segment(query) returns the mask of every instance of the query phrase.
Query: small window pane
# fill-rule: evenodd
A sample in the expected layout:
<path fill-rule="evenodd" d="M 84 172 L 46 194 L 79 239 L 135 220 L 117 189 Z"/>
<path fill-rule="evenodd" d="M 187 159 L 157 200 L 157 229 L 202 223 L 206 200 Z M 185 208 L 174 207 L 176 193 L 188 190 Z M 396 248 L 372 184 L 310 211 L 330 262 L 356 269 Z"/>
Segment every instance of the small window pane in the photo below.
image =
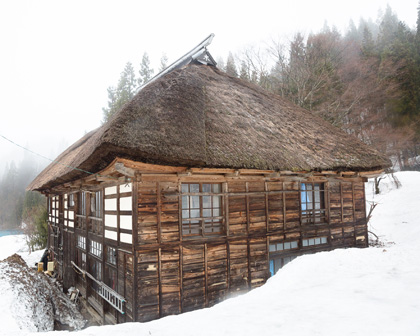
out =
<path fill-rule="evenodd" d="M 283 250 L 283 243 L 277 243 L 276 246 L 277 250 L 279 251 Z"/>
<path fill-rule="evenodd" d="M 181 187 L 182 194 L 183 193 L 188 193 L 189 189 L 188 191 L 189 188 L 187 187 L 190 185 L 186 184 L 182 184 Z"/>
<path fill-rule="evenodd" d="M 211 196 L 203 196 L 203 208 L 211 208 Z"/>
<path fill-rule="evenodd" d="M 292 250 L 293 248 L 297 248 L 298 246 L 298 245 L 297 241 L 293 241 L 292 243 L 291 241 L 291 246 Z"/>
<path fill-rule="evenodd" d="M 323 244 L 327 243 L 327 238 L 325 237 L 321 237 L 321 243 Z"/>
<path fill-rule="evenodd" d="M 210 209 L 203 209 L 203 217 L 212 217 L 212 212 L 211 214 L 212 210 Z"/>
<path fill-rule="evenodd" d="M 310 239 L 308 240 L 309 242 L 309 246 L 313 246 L 314 244 L 314 239 Z"/>
<path fill-rule="evenodd" d="M 219 184 L 213 184 L 213 192 L 216 193 L 220 193 L 221 191 L 221 185 Z"/>
<path fill-rule="evenodd" d="M 285 244 L 284 242 L 284 249 L 286 250 L 291 248 L 291 246 L 290 242 L 286 242 Z"/>
<path fill-rule="evenodd" d="M 182 209 L 188 209 L 189 207 L 189 196 L 182 196 Z"/>
<path fill-rule="evenodd" d="M 213 209 L 213 216 L 215 216 L 216 217 L 221 215 L 220 209 Z"/>
<path fill-rule="evenodd" d="M 211 184 L 203 184 L 203 192 L 211 192 Z"/>
<path fill-rule="evenodd" d="M 220 205 L 221 201 L 220 203 L 221 196 L 213 196 L 213 207 L 216 208 L 220 208 Z"/>
<path fill-rule="evenodd" d="M 200 196 L 190 196 L 190 207 L 195 209 L 199 209 L 200 207 Z"/>
<path fill-rule="evenodd" d="M 199 218 L 200 216 L 200 210 L 191 210 L 190 215 L 191 218 Z"/>
<path fill-rule="evenodd" d="M 182 218 L 189 218 L 189 210 L 182 210 Z"/>
<path fill-rule="evenodd" d="M 319 245 L 321 242 L 320 238 L 315 238 L 315 245 Z"/>
<path fill-rule="evenodd" d="M 304 247 L 308 246 L 308 241 L 309 240 L 305 239 L 303 240 L 302 241 L 302 246 Z"/>
<path fill-rule="evenodd" d="M 276 245 L 274 244 L 270 244 L 269 247 L 269 251 L 271 252 L 275 252 L 276 250 Z"/>
<path fill-rule="evenodd" d="M 190 184 L 190 192 L 193 193 L 198 193 L 199 191 L 199 184 Z"/>

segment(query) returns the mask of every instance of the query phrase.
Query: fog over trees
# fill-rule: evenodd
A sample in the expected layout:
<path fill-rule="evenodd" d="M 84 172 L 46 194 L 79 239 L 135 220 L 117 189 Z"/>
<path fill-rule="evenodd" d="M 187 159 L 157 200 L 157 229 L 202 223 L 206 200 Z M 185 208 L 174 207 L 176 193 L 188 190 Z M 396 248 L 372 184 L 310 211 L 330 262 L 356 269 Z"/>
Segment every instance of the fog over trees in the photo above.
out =
<path fill-rule="evenodd" d="M 357 26 L 353 21 L 349 22 L 347 31 L 341 33 L 334 27 L 329 27 L 326 23 L 321 31 L 307 35 L 298 32 L 287 44 L 272 40 L 263 46 L 253 46 L 234 54 L 230 51 L 226 59 L 218 58 L 218 68 L 232 76 L 247 80 L 287 99 L 321 117 L 388 155 L 399 169 L 420 169 L 418 162 L 411 160 L 420 155 L 420 17 L 418 14 L 417 29 L 411 29 L 403 22 L 399 20 L 389 5 L 376 21 L 361 19 Z M 108 106 L 104 111 L 104 122 L 132 97 L 137 89 L 154 75 L 146 52 L 140 63 L 139 78 L 132 78 L 133 70 L 127 71 L 128 63 L 121 75 L 117 89 L 109 100 Z M 131 84 L 137 81 L 137 86 L 134 90 Z"/>

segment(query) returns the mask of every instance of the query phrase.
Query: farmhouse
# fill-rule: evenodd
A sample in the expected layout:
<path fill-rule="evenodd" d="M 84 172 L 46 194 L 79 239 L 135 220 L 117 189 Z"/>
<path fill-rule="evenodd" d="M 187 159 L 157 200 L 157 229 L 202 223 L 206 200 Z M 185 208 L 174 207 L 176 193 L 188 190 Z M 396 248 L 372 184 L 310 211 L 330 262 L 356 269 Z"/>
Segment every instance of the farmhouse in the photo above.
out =
<path fill-rule="evenodd" d="M 107 123 L 86 135 L 66 150 L 31 183 L 28 189 L 40 191 L 48 196 L 49 223 L 49 247 L 56 262 L 57 273 L 65 288 L 75 286 L 106 323 L 117 323 L 129 321 L 146 321 L 210 306 L 228 297 L 260 286 L 279 269 L 299 255 L 347 247 L 366 247 L 368 243 L 364 187 L 367 177 L 379 175 L 389 164 L 388 160 L 364 144 L 303 109 L 250 83 L 229 76 L 219 70 L 206 48 L 211 36 L 147 84 Z"/>

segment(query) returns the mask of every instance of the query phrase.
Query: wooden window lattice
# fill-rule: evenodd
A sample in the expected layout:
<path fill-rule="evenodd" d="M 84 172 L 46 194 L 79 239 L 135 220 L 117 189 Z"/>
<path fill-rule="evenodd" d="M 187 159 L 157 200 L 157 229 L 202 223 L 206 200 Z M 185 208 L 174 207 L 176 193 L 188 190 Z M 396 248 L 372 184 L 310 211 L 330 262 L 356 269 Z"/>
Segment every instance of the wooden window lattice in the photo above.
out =
<path fill-rule="evenodd" d="M 219 235 L 223 233 L 223 225 L 224 221 L 223 212 L 223 197 L 221 193 L 221 183 L 183 183 L 181 187 L 182 197 L 182 231 L 184 236 L 200 236 Z"/>

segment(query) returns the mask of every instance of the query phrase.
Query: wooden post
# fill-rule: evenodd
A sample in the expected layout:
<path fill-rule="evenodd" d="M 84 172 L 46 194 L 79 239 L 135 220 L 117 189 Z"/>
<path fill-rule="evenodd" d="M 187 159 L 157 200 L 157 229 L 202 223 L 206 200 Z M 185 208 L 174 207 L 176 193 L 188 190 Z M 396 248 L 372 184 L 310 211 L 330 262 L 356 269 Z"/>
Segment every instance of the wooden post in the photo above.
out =
<path fill-rule="evenodd" d="M 181 313 L 184 312 L 183 305 L 183 247 L 180 243 L 179 252 L 179 258 L 180 262 L 179 267 L 179 274 L 180 282 L 179 286 L 180 294 L 180 311 Z"/>
<path fill-rule="evenodd" d="M 251 269 L 250 252 L 250 240 L 251 239 L 247 238 L 247 254 L 248 276 L 248 287 L 250 290 L 251 286 Z"/>
<path fill-rule="evenodd" d="M 282 182 L 283 196 L 283 233 L 286 229 L 286 222 L 287 218 L 286 213 L 286 195 L 285 184 L 286 183 Z"/>
<path fill-rule="evenodd" d="M 159 312 L 159 317 L 162 317 L 162 288 L 161 271 L 162 273 L 161 266 L 161 249 L 159 246 L 158 251 L 158 292 L 159 290 L 158 294 Z"/>
<path fill-rule="evenodd" d="M 229 237 L 230 230 L 229 225 L 229 202 L 228 187 L 228 183 L 224 181 L 223 186 L 224 197 L 225 211 L 225 217 L 224 215 L 225 220 L 226 236 Z"/>
<path fill-rule="evenodd" d="M 328 229 L 329 235 L 327 241 L 330 246 L 331 244 L 331 234 L 330 215 L 330 186 L 329 182 L 326 182 L 325 185 L 325 191 L 324 191 L 326 199 L 326 217 L 328 224 Z"/>
<path fill-rule="evenodd" d="M 265 206 L 266 224 L 266 235 L 269 231 L 269 203 L 268 188 L 268 184 L 265 180 L 264 184 L 265 196 Z"/>
<path fill-rule="evenodd" d="M 208 269 L 207 250 L 207 243 L 205 243 L 204 246 L 204 261 L 205 283 L 205 307 L 208 307 Z"/>
<path fill-rule="evenodd" d="M 156 186 L 157 208 L 157 213 L 156 211 L 157 217 L 157 240 L 158 244 L 161 244 L 161 197 L 160 182 L 156 182 Z"/>
<path fill-rule="evenodd" d="M 179 178 L 178 179 L 178 206 L 179 212 L 178 216 L 179 224 L 179 241 L 181 245 L 182 243 L 183 238 L 182 227 L 182 185 Z"/>
<path fill-rule="evenodd" d="M 246 229 L 247 235 L 249 235 L 250 227 L 250 222 L 249 199 L 249 183 L 247 182 L 245 182 L 246 190 L 246 222 L 247 220 Z"/>
<path fill-rule="evenodd" d="M 139 179 L 137 174 L 132 182 L 132 242 L 133 264 L 133 298 L 132 307 L 133 321 L 135 322 L 137 321 L 138 291 L 138 276 L 137 265 L 138 261 L 137 254 L 136 250 L 138 246 L 138 198 L 139 200 L 138 193 L 138 180 L 141 180 L 141 175 Z M 117 276 L 118 278 L 118 271 Z M 117 260 L 118 263 L 118 257 Z"/>
<path fill-rule="evenodd" d="M 227 259 L 227 288 L 228 294 L 230 291 L 230 244 L 228 240 L 226 241 Z"/>

